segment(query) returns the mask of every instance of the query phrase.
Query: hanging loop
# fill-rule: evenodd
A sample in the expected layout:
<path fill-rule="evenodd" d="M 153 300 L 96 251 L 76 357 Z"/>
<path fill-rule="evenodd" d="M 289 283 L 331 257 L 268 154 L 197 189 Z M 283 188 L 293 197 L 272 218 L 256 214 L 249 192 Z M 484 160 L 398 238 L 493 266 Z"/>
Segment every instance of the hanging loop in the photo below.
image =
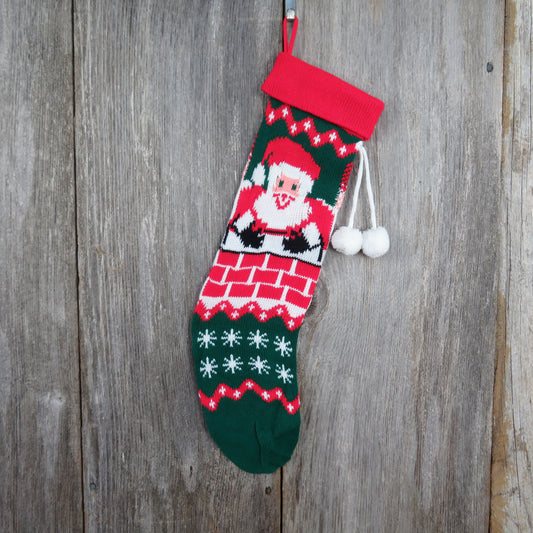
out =
<path fill-rule="evenodd" d="M 283 51 L 292 54 L 292 50 L 293 48 L 298 26 L 298 18 L 295 16 L 293 20 L 293 26 L 291 34 L 290 42 L 288 41 L 287 26 L 288 17 L 285 17 L 283 21 Z"/>

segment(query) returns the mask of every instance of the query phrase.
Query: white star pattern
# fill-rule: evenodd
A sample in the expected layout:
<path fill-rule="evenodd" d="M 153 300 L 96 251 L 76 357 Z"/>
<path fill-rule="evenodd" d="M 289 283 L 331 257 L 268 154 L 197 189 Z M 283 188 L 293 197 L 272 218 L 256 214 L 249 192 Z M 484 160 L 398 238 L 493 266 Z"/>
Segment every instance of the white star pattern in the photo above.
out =
<path fill-rule="evenodd" d="M 262 374 L 263 372 L 268 375 L 269 373 L 270 367 L 268 364 L 266 359 L 262 360 L 260 356 L 257 356 L 257 359 L 251 358 L 248 364 L 250 365 L 252 370 L 257 370 L 258 374 Z"/>
<path fill-rule="evenodd" d="M 250 309 L 248 310 L 252 310 L 256 307 L 255 306 L 254 304 L 250 304 L 248 308 Z"/>
<path fill-rule="evenodd" d="M 283 308 L 278 308 L 277 313 L 279 315 L 281 315 L 283 312 Z"/>
<path fill-rule="evenodd" d="M 222 385 L 219 389 L 219 393 L 223 396 L 225 396 L 226 390 L 227 389 L 223 386 Z"/>
<path fill-rule="evenodd" d="M 212 376 L 212 374 L 217 374 L 216 370 L 218 367 L 214 358 L 210 360 L 208 356 L 206 359 L 200 362 L 200 372 L 202 373 L 202 377 L 206 377 L 207 375 L 210 379 Z"/>
<path fill-rule="evenodd" d="M 214 409 L 216 406 L 216 404 L 214 400 L 211 400 L 209 403 L 210 408 Z"/>
<path fill-rule="evenodd" d="M 281 398 L 282 394 L 283 394 L 281 390 L 278 389 L 276 392 L 277 397 L 280 398 Z"/>
<path fill-rule="evenodd" d="M 270 396 L 268 392 L 266 391 L 265 390 L 262 394 L 263 398 L 266 400 L 270 399 Z"/>
<path fill-rule="evenodd" d="M 339 150 L 340 154 L 343 155 L 344 155 L 347 150 L 346 146 L 344 144 Z"/>
<path fill-rule="evenodd" d="M 311 125 L 310 121 L 306 121 L 304 124 L 304 128 L 306 132 L 307 131 L 310 129 Z"/>
<path fill-rule="evenodd" d="M 295 134 L 297 130 L 297 128 L 296 124 L 293 124 L 290 128 L 292 134 Z"/>
<path fill-rule="evenodd" d="M 210 345 L 214 346 L 214 341 L 218 339 L 217 338 L 215 334 L 215 331 L 210 331 L 206 328 L 205 332 L 199 332 L 198 336 L 197 341 L 199 344 L 199 346 L 207 349 Z"/>
<path fill-rule="evenodd" d="M 321 139 L 319 135 L 316 135 L 313 140 L 314 144 L 317 145 L 320 141 Z"/>
<path fill-rule="evenodd" d="M 276 336 L 274 343 L 275 347 L 275 351 L 279 351 L 281 356 L 283 357 L 288 356 L 292 353 L 293 350 L 291 346 L 291 342 L 290 341 L 286 341 L 284 336 L 280 338 L 279 336 Z"/>
<path fill-rule="evenodd" d="M 247 387 L 251 389 L 252 387 L 253 389 L 253 382 L 251 381 L 247 381 L 246 384 Z"/>
<path fill-rule="evenodd" d="M 292 404 L 288 404 L 287 406 L 287 410 L 288 409 L 291 414 L 294 409 L 294 406 Z"/>
<path fill-rule="evenodd" d="M 204 318 L 207 319 L 209 318 L 211 313 L 209 311 L 205 313 L 204 314 Z"/>
<path fill-rule="evenodd" d="M 231 316 L 235 319 L 238 318 L 239 314 L 238 311 L 234 311 Z"/>
<path fill-rule="evenodd" d="M 332 132 L 329 136 L 330 141 L 334 141 L 336 138 L 336 133 L 334 132 Z"/>
<path fill-rule="evenodd" d="M 234 344 L 239 346 L 242 339 L 241 332 L 236 330 L 235 332 L 233 328 L 228 331 L 224 331 L 221 338 L 224 346 L 228 345 L 233 348 Z"/>
<path fill-rule="evenodd" d="M 247 339 L 249 342 L 250 346 L 255 345 L 256 348 L 259 349 L 266 347 L 268 342 L 268 337 L 266 333 L 262 333 L 258 330 L 254 333 L 250 333 Z"/>
<path fill-rule="evenodd" d="M 284 368 L 286 367 L 282 364 L 283 365 L 276 364 L 276 368 L 275 370 L 278 375 L 278 379 L 283 380 L 284 385 L 285 384 L 287 383 L 291 383 L 293 378 L 294 377 L 289 368 Z"/>
<path fill-rule="evenodd" d="M 292 319 L 287 322 L 289 323 L 287 323 L 290 328 L 292 328 L 294 325 L 295 324 L 293 320 Z"/>
<path fill-rule="evenodd" d="M 269 120 L 272 121 L 274 120 L 275 116 L 274 112 L 271 112 L 269 115 Z"/>
<path fill-rule="evenodd" d="M 238 399 L 241 395 L 241 392 L 238 390 L 236 390 L 233 395 L 234 397 Z"/>
<path fill-rule="evenodd" d="M 242 369 L 242 361 L 240 357 L 234 358 L 233 354 L 230 354 L 229 358 L 224 357 L 224 362 L 222 366 L 225 368 L 226 373 L 230 372 L 235 375 L 235 371 L 241 371 Z"/>
<path fill-rule="evenodd" d="M 288 114 L 288 110 L 287 108 L 283 108 L 282 113 L 283 117 L 286 117 Z"/>
<path fill-rule="evenodd" d="M 264 321 L 267 317 L 268 316 L 267 313 L 263 312 L 259 315 L 260 320 Z"/>

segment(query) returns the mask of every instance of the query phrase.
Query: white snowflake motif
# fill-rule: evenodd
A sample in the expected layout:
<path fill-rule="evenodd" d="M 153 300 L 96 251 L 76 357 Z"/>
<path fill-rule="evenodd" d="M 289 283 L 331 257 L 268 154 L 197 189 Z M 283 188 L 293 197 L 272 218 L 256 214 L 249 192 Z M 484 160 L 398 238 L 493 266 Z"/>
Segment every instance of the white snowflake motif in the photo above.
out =
<path fill-rule="evenodd" d="M 268 337 L 266 333 L 262 333 L 258 330 L 254 333 L 250 333 L 247 339 L 249 342 L 250 346 L 254 345 L 258 349 L 265 348 L 268 342 Z"/>
<path fill-rule="evenodd" d="M 281 356 L 284 357 L 286 356 L 289 357 L 293 350 L 291 346 L 291 342 L 290 341 L 286 341 L 284 336 L 280 338 L 279 336 L 276 336 L 274 343 L 275 347 L 275 351 L 279 351 Z"/>
<path fill-rule="evenodd" d="M 317 135 L 313 138 L 313 142 L 316 146 L 317 145 L 320 143 L 321 139 L 322 138 L 318 135 Z"/>
<path fill-rule="evenodd" d="M 226 373 L 230 372 L 234 374 L 236 370 L 241 372 L 243 363 L 240 357 L 234 358 L 233 353 L 232 355 L 231 353 L 229 358 L 224 358 L 224 361 L 223 366 L 225 369 Z"/>
<path fill-rule="evenodd" d="M 306 121 L 304 124 L 304 127 L 305 131 L 309 131 L 309 130 L 311 126 L 311 125 L 310 121 Z"/>
<path fill-rule="evenodd" d="M 283 365 L 276 364 L 276 368 L 275 370 L 278 375 L 278 379 L 282 379 L 284 384 L 289 383 L 291 383 L 293 378 L 294 377 L 289 368 L 284 368 L 286 367 L 282 364 Z"/>
<path fill-rule="evenodd" d="M 234 331 L 233 328 L 228 331 L 224 331 L 221 338 L 224 346 L 229 345 L 232 349 L 234 345 L 239 345 L 242 338 L 240 331 Z"/>
<path fill-rule="evenodd" d="M 295 134 L 297 130 L 297 126 L 296 124 L 292 124 L 290 128 L 291 133 L 294 134 Z"/>
<path fill-rule="evenodd" d="M 282 113 L 283 117 L 286 117 L 288 114 L 289 113 L 287 108 L 283 108 Z"/>
<path fill-rule="evenodd" d="M 340 154 L 343 155 L 344 155 L 347 150 L 346 146 L 343 145 L 339 150 Z"/>
<path fill-rule="evenodd" d="M 200 372 L 202 373 L 202 377 L 206 377 L 207 375 L 210 379 L 212 376 L 212 374 L 217 374 L 217 370 L 218 366 L 214 358 L 210 360 L 207 356 L 206 359 L 200 362 Z"/>
<path fill-rule="evenodd" d="M 270 367 L 268 364 L 266 359 L 262 360 L 260 356 L 257 356 L 257 359 L 251 358 L 248 364 L 251 366 L 252 370 L 257 370 L 257 372 L 261 375 L 263 372 L 268 375 L 269 373 Z"/>
<path fill-rule="evenodd" d="M 336 138 L 336 133 L 334 132 L 332 132 L 329 136 L 330 141 L 334 141 Z"/>
<path fill-rule="evenodd" d="M 275 116 L 274 112 L 271 112 L 268 117 L 270 123 L 271 122 L 274 120 Z"/>
<path fill-rule="evenodd" d="M 217 339 L 216 334 L 215 336 L 215 331 L 210 331 L 206 328 L 205 332 L 199 332 L 198 336 L 197 341 L 199 344 L 199 346 L 207 349 L 210 345 L 214 346 Z"/>

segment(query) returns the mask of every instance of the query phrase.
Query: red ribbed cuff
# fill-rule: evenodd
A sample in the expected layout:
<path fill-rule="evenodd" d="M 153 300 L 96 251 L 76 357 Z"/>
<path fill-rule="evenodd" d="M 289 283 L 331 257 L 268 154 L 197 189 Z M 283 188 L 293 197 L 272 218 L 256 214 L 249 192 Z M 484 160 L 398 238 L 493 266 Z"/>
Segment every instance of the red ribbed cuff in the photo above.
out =
<path fill-rule="evenodd" d="M 315 115 L 339 126 L 363 140 L 369 139 L 384 107 L 383 102 L 325 71 L 309 64 L 283 51 L 278 56 L 272 70 L 262 86 L 262 90 L 267 94 L 288 104 Z"/>

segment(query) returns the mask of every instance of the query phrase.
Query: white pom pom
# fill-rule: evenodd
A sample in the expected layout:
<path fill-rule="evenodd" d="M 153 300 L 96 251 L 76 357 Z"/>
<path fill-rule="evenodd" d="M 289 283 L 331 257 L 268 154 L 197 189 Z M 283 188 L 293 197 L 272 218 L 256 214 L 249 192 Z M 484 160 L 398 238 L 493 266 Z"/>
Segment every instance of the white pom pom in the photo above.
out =
<path fill-rule="evenodd" d="M 334 249 L 341 253 L 348 255 L 354 255 L 360 251 L 363 243 L 363 237 L 361 232 L 359 229 L 342 226 L 334 232 L 331 239 L 331 243 Z"/>
<path fill-rule="evenodd" d="M 381 227 L 372 228 L 364 231 L 362 237 L 362 249 L 364 254 L 372 258 L 377 258 L 386 254 L 390 247 L 390 241 L 388 233 L 385 228 L 380 226 Z"/>

